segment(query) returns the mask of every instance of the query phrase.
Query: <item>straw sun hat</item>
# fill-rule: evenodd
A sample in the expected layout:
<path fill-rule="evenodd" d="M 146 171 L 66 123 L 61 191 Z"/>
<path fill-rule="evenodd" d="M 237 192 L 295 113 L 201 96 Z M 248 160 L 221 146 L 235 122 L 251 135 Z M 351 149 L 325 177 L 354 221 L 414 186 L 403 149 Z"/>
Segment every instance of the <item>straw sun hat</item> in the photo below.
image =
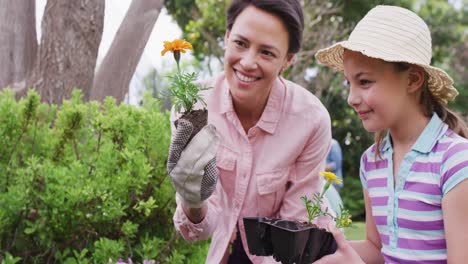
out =
<path fill-rule="evenodd" d="M 339 42 L 327 48 L 319 50 L 315 56 L 321 63 L 338 71 L 343 71 L 343 58 L 344 48 L 361 53 L 366 56 L 383 60 L 389 62 L 404 62 L 421 66 L 428 74 L 428 89 L 440 103 L 445 104 L 450 100 L 454 99 L 458 94 L 457 90 L 453 87 L 453 80 L 446 72 L 438 68 L 430 66 L 432 54 L 431 36 L 427 25 L 418 15 L 404 8 L 393 6 L 388 6 L 380 5 L 370 10 L 360 22 L 356 26 L 349 37 L 347 41 Z"/>

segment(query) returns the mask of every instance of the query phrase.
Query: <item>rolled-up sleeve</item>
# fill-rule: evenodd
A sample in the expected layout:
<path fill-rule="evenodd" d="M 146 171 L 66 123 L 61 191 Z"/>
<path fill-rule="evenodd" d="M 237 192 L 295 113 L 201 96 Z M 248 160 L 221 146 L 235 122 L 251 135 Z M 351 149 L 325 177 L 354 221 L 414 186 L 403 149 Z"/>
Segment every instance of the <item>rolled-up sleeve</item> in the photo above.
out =
<path fill-rule="evenodd" d="M 216 201 L 218 200 L 218 194 L 220 190 L 219 183 L 216 189 L 212 196 L 208 199 L 207 203 L 208 207 L 206 215 L 204 219 L 199 223 L 194 223 L 189 220 L 184 211 L 181 205 L 181 202 L 178 194 L 176 194 L 176 199 L 177 207 L 173 219 L 174 224 L 176 229 L 182 236 L 185 240 L 191 242 L 201 240 L 205 240 L 209 238 L 213 233 L 217 225 L 217 222 L 219 217 L 220 209 L 219 205 Z"/>

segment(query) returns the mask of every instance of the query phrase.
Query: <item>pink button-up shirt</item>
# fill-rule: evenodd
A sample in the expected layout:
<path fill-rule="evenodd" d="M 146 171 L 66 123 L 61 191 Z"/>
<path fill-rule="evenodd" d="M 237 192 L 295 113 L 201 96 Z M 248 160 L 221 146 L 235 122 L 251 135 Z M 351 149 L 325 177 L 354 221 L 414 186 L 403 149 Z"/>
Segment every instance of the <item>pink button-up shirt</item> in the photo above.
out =
<path fill-rule="evenodd" d="M 319 172 L 324 170 L 326 157 L 331 139 L 330 117 L 326 109 L 316 97 L 302 87 L 279 77 L 273 84 L 266 107 L 258 123 L 246 134 L 234 110 L 227 82 L 223 74 L 214 79 L 210 90 L 204 95 L 209 114 L 208 122 L 215 126 L 221 137 L 221 141 L 217 156 L 217 164 L 220 174 L 215 192 L 208 200 L 208 209 L 205 219 L 194 225 L 186 216 L 179 202 L 174 217 L 175 227 L 187 241 L 193 241 L 207 239 L 213 236 L 206 263 L 227 263 L 229 244 L 235 237 L 236 225 L 239 226 L 242 242 L 246 252 L 253 263 L 276 263 L 272 257 L 260 257 L 249 254 L 242 217 L 261 216 L 306 221 L 307 213 L 300 197 L 306 195 L 310 198 L 323 187 L 319 177 Z"/>

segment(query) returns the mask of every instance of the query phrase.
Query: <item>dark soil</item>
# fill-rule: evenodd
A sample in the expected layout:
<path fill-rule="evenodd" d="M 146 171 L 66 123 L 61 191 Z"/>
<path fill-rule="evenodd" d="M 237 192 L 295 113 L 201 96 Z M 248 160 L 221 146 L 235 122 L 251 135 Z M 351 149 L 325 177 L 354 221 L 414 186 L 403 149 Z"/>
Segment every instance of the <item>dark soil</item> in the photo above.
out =
<path fill-rule="evenodd" d="M 318 226 L 314 224 L 305 222 L 291 221 L 277 221 L 274 225 L 281 228 L 289 230 L 301 230 L 309 228 L 318 228 Z"/>
<path fill-rule="evenodd" d="M 298 222 L 298 226 L 305 227 L 319 228 L 320 230 L 320 227 L 315 224 L 306 222 Z"/>
<path fill-rule="evenodd" d="M 187 120 L 187 121 L 191 122 L 194 128 L 188 142 L 205 126 L 207 125 L 208 115 L 208 111 L 205 109 L 202 109 L 198 110 L 193 110 L 189 112 L 183 114 L 179 119 L 174 122 L 174 124 L 177 129 L 178 120 L 183 119 Z"/>

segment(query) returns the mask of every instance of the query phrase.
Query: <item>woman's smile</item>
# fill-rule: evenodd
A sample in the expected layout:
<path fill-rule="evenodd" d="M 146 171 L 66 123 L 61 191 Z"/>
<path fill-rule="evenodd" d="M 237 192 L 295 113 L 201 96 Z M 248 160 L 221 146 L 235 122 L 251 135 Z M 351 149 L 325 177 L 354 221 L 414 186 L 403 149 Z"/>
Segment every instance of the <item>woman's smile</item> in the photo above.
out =
<path fill-rule="evenodd" d="M 248 83 L 252 83 L 253 82 L 260 79 L 260 77 L 250 76 L 246 74 L 244 74 L 237 70 L 233 70 L 235 71 L 235 74 L 240 81 Z"/>

